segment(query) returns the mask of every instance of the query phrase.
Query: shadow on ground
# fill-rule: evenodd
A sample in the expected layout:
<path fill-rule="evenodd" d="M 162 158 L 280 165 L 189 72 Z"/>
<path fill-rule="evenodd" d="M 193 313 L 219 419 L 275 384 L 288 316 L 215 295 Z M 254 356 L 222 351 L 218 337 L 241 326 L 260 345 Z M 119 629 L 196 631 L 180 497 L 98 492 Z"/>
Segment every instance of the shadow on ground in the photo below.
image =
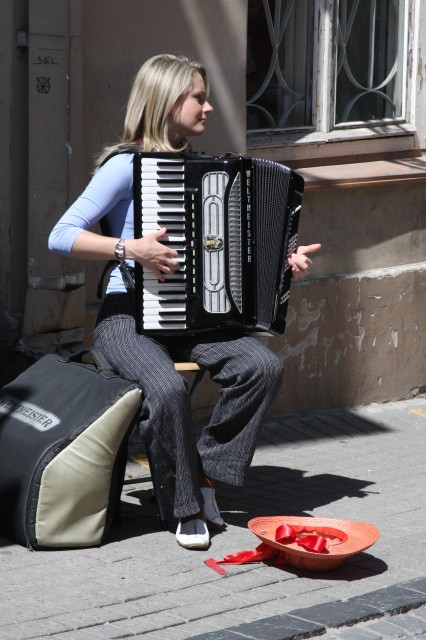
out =
<path fill-rule="evenodd" d="M 311 515 L 306 512 L 331 503 L 345 497 L 361 499 L 368 495 L 371 482 L 337 475 L 326 474 L 304 477 L 305 471 L 271 466 L 256 466 L 251 469 L 248 482 L 244 489 L 236 488 L 218 484 L 216 490 L 222 513 L 228 524 L 247 528 L 247 523 L 252 517 L 280 515 Z M 144 487 L 145 481 L 141 479 L 141 488 L 134 489 L 134 484 L 126 495 L 140 503 L 122 503 L 122 521 L 111 533 L 108 542 L 161 531 L 156 506 L 152 499 L 152 491 L 150 487 Z M 318 579 L 354 581 L 385 572 L 388 565 L 371 554 L 364 552 L 347 559 L 341 566 L 332 571 L 309 573 L 310 577 Z M 300 577 L 305 576 L 306 572 L 284 565 L 275 568 Z M 169 531 L 174 534 L 176 522 L 169 513 Z M 253 549 L 260 543 L 253 534 Z M 234 553 L 243 549 L 230 548 L 228 553 Z M 212 538 L 222 535 L 218 532 L 212 532 Z"/>
<path fill-rule="evenodd" d="M 391 427 L 385 424 L 365 418 L 348 409 L 334 409 L 306 414 L 288 415 L 274 417 L 267 420 L 261 433 L 258 445 L 259 448 L 276 444 L 278 445 L 311 443 L 326 439 L 347 440 L 353 437 L 363 437 L 391 431 Z M 198 434 L 203 425 L 199 425 L 197 430 Z"/>
<path fill-rule="evenodd" d="M 365 498 L 371 491 L 366 489 L 373 484 L 370 480 L 361 480 L 339 475 L 327 474 L 312 475 L 305 477 L 305 471 L 283 467 L 260 465 L 251 468 L 247 484 L 243 489 L 217 484 L 216 492 L 226 521 L 232 524 L 246 526 L 247 520 L 254 517 L 270 515 L 305 515 L 319 507 L 330 504 L 344 498 Z"/>
<path fill-rule="evenodd" d="M 248 520 L 254 517 L 270 515 L 306 515 L 317 508 L 347 497 L 354 498 L 363 498 L 372 492 L 366 489 L 372 485 L 371 481 L 356 479 L 330 474 L 323 474 L 304 477 L 305 471 L 274 466 L 256 466 L 251 468 L 246 486 L 242 488 L 216 483 L 216 493 L 224 518 L 230 525 L 246 527 Z M 152 487 L 143 488 L 146 480 L 142 478 L 138 481 L 132 481 L 131 490 L 125 493 L 135 502 L 122 504 L 123 517 L 141 519 L 152 528 L 159 527 L 156 505 L 152 500 Z M 175 523 L 169 507 L 167 516 L 172 531 Z M 133 488 L 140 481 L 140 488 Z"/>

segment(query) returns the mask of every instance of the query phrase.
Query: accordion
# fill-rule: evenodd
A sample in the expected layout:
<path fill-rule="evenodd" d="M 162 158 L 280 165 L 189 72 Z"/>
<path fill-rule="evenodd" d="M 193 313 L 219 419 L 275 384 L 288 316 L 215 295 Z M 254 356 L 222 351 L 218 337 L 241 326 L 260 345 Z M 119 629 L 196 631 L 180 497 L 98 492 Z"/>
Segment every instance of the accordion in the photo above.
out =
<path fill-rule="evenodd" d="M 232 155 L 210 157 L 187 153 L 134 153 L 134 210 L 136 239 L 162 227 L 167 227 L 167 235 L 161 240 L 178 251 L 179 268 L 162 282 L 140 264 L 135 263 L 136 328 L 139 333 L 193 333 L 221 327 L 240 327 L 248 333 L 279 335 L 284 334 L 292 271 L 287 264 L 287 257 L 296 250 L 298 224 L 304 183 L 302 177 L 285 166 L 268 160 Z"/>

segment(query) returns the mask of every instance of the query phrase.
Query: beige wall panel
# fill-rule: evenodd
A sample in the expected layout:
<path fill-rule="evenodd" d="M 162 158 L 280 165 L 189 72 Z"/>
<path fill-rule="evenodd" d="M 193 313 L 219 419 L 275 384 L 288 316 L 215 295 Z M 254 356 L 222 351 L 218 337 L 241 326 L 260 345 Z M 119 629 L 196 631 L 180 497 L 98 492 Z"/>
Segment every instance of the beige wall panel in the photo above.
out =
<path fill-rule="evenodd" d="M 425 366 L 426 328 L 423 320 L 426 314 L 426 262 L 417 269 L 395 269 L 381 273 L 373 272 L 339 280 L 314 283 L 309 289 L 309 299 L 303 293 L 303 287 L 295 287 L 292 305 L 298 316 L 293 324 L 290 320 L 282 348 L 277 351 L 287 365 L 288 390 L 285 384 L 275 406 L 276 411 L 292 409 L 304 410 L 337 406 L 351 406 L 373 402 L 381 402 L 409 397 L 426 384 Z M 315 312 L 319 317 L 315 321 Z"/>
<path fill-rule="evenodd" d="M 299 232 L 300 245 L 319 241 L 322 245 L 322 251 L 315 255 L 314 276 L 345 274 L 371 269 L 406 265 L 423 261 L 426 256 L 426 181 L 413 184 L 392 184 L 375 187 L 341 188 L 305 192 L 304 197 Z"/>
<path fill-rule="evenodd" d="M 215 107 L 205 135 L 193 145 L 213 153 L 245 150 L 245 54 L 246 2 L 242 0 L 215 0 L 213 9 L 211 0 L 129 0 L 93 0 L 83 3 L 84 93 L 85 153 L 89 169 L 91 157 L 107 142 L 115 142 L 121 133 L 126 104 L 132 80 L 141 65 L 147 58 L 160 53 L 182 53 L 200 60 L 207 66 L 212 85 L 211 99 Z"/>
<path fill-rule="evenodd" d="M 283 337 L 262 338 L 277 354 L 285 369 L 283 383 L 271 410 L 273 414 L 350 406 L 408 398 L 426 390 L 426 372 L 425 368 L 426 348 L 426 262 L 416 266 L 398 269 L 380 270 L 342 278 L 324 278 L 294 285 L 291 292 L 286 333 Z M 217 386 L 210 382 L 204 384 L 197 397 L 197 416 L 206 415 L 217 398 Z"/>

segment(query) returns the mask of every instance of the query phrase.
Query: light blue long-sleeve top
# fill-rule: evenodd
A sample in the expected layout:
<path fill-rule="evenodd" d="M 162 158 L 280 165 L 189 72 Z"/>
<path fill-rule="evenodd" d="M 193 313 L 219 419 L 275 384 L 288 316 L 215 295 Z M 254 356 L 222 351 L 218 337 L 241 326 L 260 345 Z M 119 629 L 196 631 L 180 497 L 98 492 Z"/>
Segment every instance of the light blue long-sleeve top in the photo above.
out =
<path fill-rule="evenodd" d="M 50 234 L 48 242 L 49 249 L 70 257 L 73 245 L 76 239 L 83 231 L 91 229 L 99 220 L 105 216 L 109 226 L 112 237 L 123 238 L 134 238 L 133 195 L 133 153 L 121 153 L 109 159 L 95 174 L 83 193 L 70 207 L 56 224 Z M 112 272 L 107 286 L 106 294 L 126 292 L 119 269 L 115 268 Z M 130 267 L 134 265 L 134 261 L 127 261 Z"/>

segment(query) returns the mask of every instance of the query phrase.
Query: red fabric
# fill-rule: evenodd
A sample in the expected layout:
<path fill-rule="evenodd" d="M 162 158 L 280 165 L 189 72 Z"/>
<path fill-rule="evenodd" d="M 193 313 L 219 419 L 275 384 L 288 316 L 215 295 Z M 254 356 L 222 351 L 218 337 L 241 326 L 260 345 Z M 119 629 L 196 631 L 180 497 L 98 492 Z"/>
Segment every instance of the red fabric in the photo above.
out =
<path fill-rule="evenodd" d="M 257 562 L 267 560 L 276 553 L 275 549 L 266 543 L 261 543 L 258 547 L 249 551 L 243 551 L 225 556 L 222 560 L 216 560 L 212 558 L 205 560 L 205 565 L 222 575 L 227 573 L 220 565 L 223 564 L 241 564 Z M 302 546 L 311 551 L 319 553 L 327 549 L 327 539 L 318 535 L 313 535 L 299 536 L 295 530 L 290 525 L 284 524 L 278 527 L 275 533 L 275 540 L 282 544 L 289 544 L 295 542 L 300 546 Z M 284 559 L 278 555 L 275 561 L 276 566 L 285 564 Z"/>
<path fill-rule="evenodd" d="M 327 548 L 327 539 L 322 536 L 316 535 L 311 535 L 299 536 L 291 526 L 284 524 L 278 527 L 275 533 L 275 540 L 280 543 L 285 544 L 295 542 L 300 546 L 304 547 L 311 551 L 320 553 Z"/>

